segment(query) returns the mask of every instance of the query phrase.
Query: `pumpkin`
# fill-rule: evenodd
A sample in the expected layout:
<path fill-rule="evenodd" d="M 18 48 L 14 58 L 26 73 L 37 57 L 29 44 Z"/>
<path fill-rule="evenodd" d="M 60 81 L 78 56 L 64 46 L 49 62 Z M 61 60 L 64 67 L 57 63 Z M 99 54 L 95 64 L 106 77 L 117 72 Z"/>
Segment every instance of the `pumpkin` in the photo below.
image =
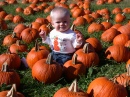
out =
<path fill-rule="evenodd" d="M 80 77 L 78 76 L 84 75 L 86 72 L 86 68 L 82 63 L 77 61 L 77 54 L 74 54 L 74 58 L 73 56 L 72 60 L 68 60 L 68 61 L 64 63 L 63 68 L 64 69 L 63 72 L 66 79 L 70 81 L 75 79 L 78 78 Z"/>
<path fill-rule="evenodd" d="M 33 41 L 38 38 L 39 34 L 37 30 L 33 28 L 26 28 L 21 32 L 20 36 L 23 41 L 28 44 L 32 42 Z"/>
<path fill-rule="evenodd" d="M 15 10 L 16 13 L 23 13 L 24 9 L 20 7 L 17 7 Z"/>
<path fill-rule="evenodd" d="M 85 24 L 86 23 L 86 19 L 82 16 L 80 16 L 76 18 L 73 22 L 74 25 L 76 26 L 80 26 Z"/>
<path fill-rule="evenodd" d="M 126 34 L 120 34 L 116 36 L 113 40 L 113 44 L 116 45 L 123 45 L 124 46 L 126 42 L 130 39 L 128 35 Z"/>
<path fill-rule="evenodd" d="M 2 11 L 0 11 L 0 18 L 3 19 L 4 19 L 7 14 L 4 10 Z"/>
<path fill-rule="evenodd" d="M 11 33 L 13 34 L 10 34 L 4 37 L 3 42 L 3 46 L 9 46 L 14 43 L 19 39 L 17 38 L 15 33 Z"/>
<path fill-rule="evenodd" d="M 98 22 L 94 22 L 89 25 L 87 29 L 88 34 L 91 34 L 95 32 L 103 31 L 104 30 L 104 26 L 99 22 L 101 21 L 96 21 Z"/>
<path fill-rule="evenodd" d="M 72 17 L 75 18 L 80 17 L 78 16 L 83 16 L 84 14 L 84 13 L 83 9 L 77 8 L 76 8 L 72 14 Z"/>
<path fill-rule="evenodd" d="M 20 43 L 20 40 L 17 40 L 16 43 L 12 44 L 9 48 L 11 53 L 16 53 L 16 54 L 20 52 L 27 52 L 28 50 L 27 49 L 27 45 L 25 44 Z"/>
<path fill-rule="evenodd" d="M 4 19 L 0 18 L 0 29 L 3 30 L 7 30 L 8 28 L 7 24 Z"/>
<path fill-rule="evenodd" d="M 120 33 L 127 34 L 130 38 L 130 24 L 126 24 L 121 26 L 117 29 Z"/>
<path fill-rule="evenodd" d="M 4 84 L 9 85 L 14 84 L 15 83 L 18 89 L 20 85 L 20 77 L 17 72 L 9 68 L 7 62 L 5 62 L 2 64 L 2 68 L 0 72 L 0 77 L 1 75 L 0 80 L 0 85 Z"/>
<path fill-rule="evenodd" d="M 39 46 L 36 40 L 35 47 L 31 49 L 31 51 L 27 54 L 26 59 L 28 65 L 32 70 L 33 65 L 39 60 L 42 59 L 47 58 L 48 54 L 49 54 L 49 50 L 44 46 Z"/>
<path fill-rule="evenodd" d="M 117 7 L 112 10 L 112 14 L 115 14 L 122 13 L 122 9 L 119 7 Z"/>
<path fill-rule="evenodd" d="M 114 19 L 116 23 L 118 23 L 123 22 L 126 18 L 125 13 L 120 14 L 122 13 L 118 13 L 117 15 L 116 13 L 115 19 Z"/>
<path fill-rule="evenodd" d="M 41 24 L 41 25 L 44 24 L 48 24 L 48 20 L 44 18 L 38 17 L 40 18 L 36 18 L 35 22 L 37 22 Z"/>
<path fill-rule="evenodd" d="M 108 21 L 104 21 L 101 23 L 104 27 L 104 30 L 106 30 L 112 27 L 113 24 L 107 20 Z"/>
<path fill-rule="evenodd" d="M 4 20 L 7 21 L 11 21 L 12 23 L 14 16 L 11 14 L 9 14 L 5 16 Z"/>
<path fill-rule="evenodd" d="M 114 45 L 110 46 L 106 49 L 105 54 L 106 58 L 111 60 L 115 60 L 117 62 L 124 62 L 128 61 L 129 57 L 129 49 L 127 47 L 120 45 Z"/>
<path fill-rule="evenodd" d="M 24 15 L 30 15 L 34 13 L 33 9 L 30 7 L 26 7 L 26 9 L 25 7 L 23 11 Z"/>
<path fill-rule="evenodd" d="M 112 42 L 115 37 L 119 34 L 120 34 L 120 32 L 113 28 L 110 28 L 108 29 L 101 34 L 101 40 L 105 42 Z"/>
<path fill-rule="evenodd" d="M 17 34 L 15 35 L 20 39 L 21 32 L 26 28 L 27 28 L 24 24 L 20 23 L 18 24 L 14 27 L 13 32 Z"/>
<path fill-rule="evenodd" d="M 92 37 L 85 40 L 85 41 L 91 44 L 96 52 L 98 52 L 102 50 L 102 45 L 100 41 L 96 38 L 94 37 Z"/>
<path fill-rule="evenodd" d="M 22 93 L 18 92 L 17 92 L 16 88 L 16 84 L 12 84 L 12 88 L 9 90 L 5 90 L 0 92 L 0 97 L 25 97 Z"/>
<path fill-rule="evenodd" d="M 114 82 L 110 80 L 106 77 L 99 77 L 95 79 L 89 84 L 87 91 L 89 97 L 127 97 L 128 95 L 126 88 L 121 85 Z"/>
<path fill-rule="evenodd" d="M 21 64 L 21 61 L 19 55 L 14 53 L 10 53 L 10 52 L 8 49 L 7 52 L 0 55 L 0 68 L 2 68 L 3 63 L 6 62 L 7 62 L 8 65 L 10 69 L 19 69 Z"/>
<path fill-rule="evenodd" d="M 23 17 L 19 15 L 15 15 L 13 19 L 13 23 L 20 23 L 24 22 L 24 18 Z"/>
<path fill-rule="evenodd" d="M 111 28 L 113 28 L 117 29 L 123 25 L 119 23 L 114 24 Z"/>
<path fill-rule="evenodd" d="M 87 93 L 82 90 L 78 88 L 77 80 L 74 80 L 70 86 L 71 87 L 64 87 L 56 91 L 54 95 L 52 96 L 55 97 L 70 97 L 68 96 L 75 97 L 89 97 L 87 94 Z"/>
<path fill-rule="evenodd" d="M 82 16 L 86 19 L 86 20 L 88 24 L 92 23 L 94 20 L 95 19 L 91 16 L 86 14 Z"/>
<path fill-rule="evenodd" d="M 90 43 L 85 43 L 83 47 L 84 48 L 79 49 L 75 52 L 77 55 L 77 61 L 81 62 L 87 67 L 85 68 L 90 68 L 88 67 L 94 66 L 99 64 L 99 58 L 98 54 L 94 51 L 94 49 Z"/>
<path fill-rule="evenodd" d="M 120 74 L 115 76 L 114 79 L 117 83 L 124 86 L 125 87 L 126 87 L 130 86 L 130 65 L 128 65 L 127 68 L 127 72 Z"/>
<path fill-rule="evenodd" d="M 31 24 L 31 28 L 33 28 L 37 30 L 38 31 L 41 25 L 40 23 L 36 22 L 32 22 Z"/>
<path fill-rule="evenodd" d="M 59 80 L 60 79 L 62 75 L 63 69 L 61 66 L 62 65 L 60 65 L 52 59 L 52 55 L 50 53 L 47 58 L 43 59 L 40 60 L 36 62 L 32 68 L 32 77 L 36 80 L 37 80 L 46 84 L 50 84 L 55 82 Z"/>

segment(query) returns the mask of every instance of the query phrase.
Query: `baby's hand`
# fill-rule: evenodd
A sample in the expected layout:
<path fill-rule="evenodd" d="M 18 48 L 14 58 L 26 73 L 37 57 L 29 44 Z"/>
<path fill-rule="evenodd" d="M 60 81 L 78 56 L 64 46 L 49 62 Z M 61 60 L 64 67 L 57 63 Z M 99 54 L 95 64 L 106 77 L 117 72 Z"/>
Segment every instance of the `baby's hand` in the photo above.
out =
<path fill-rule="evenodd" d="M 76 35 L 76 40 L 78 43 L 82 43 L 83 39 L 83 38 L 82 34 L 78 33 Z"/>
<path fill-rule="evenodd" d="M 45 31 L 41 31 L 39 34 L 39 35 L 44 41 L 46 38 L 46 32 Z"/>

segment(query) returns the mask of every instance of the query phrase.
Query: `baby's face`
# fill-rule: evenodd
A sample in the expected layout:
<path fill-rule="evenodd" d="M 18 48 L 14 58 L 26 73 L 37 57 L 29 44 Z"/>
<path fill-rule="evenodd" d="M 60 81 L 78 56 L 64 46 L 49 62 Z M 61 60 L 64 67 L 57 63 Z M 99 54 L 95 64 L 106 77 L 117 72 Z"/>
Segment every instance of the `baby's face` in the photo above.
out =
<path fill-rule="evenodd" d="M 55 15 L 54 17 L 53 15 L 52 22 L 52 26 L 58 31 L 63 32 L 67 31 L 70 27 L 70 16 L 65 16 Z"/>

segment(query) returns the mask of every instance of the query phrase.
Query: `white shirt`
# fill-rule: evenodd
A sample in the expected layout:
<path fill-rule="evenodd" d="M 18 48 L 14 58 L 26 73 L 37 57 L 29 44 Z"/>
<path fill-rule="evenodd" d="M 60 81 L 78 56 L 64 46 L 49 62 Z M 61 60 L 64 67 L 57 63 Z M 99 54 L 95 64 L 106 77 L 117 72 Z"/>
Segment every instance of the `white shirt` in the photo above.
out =
<path fill-rule="evenodd" d="M 76 38 L 76 33 L 74 31 L 70 30 L 70 29 L 65 32 L 61 33 L 63 32 L 56 31 L 54 28 L 49 34 L 49 36 L 47 36 L 46 40 L 41 42 L 46 43 L 49 45 L 50 45 L 51 49 L 55 52 L 64 53 L 65 54 L 70 53 L 74 53 L 75 52 L 75 48 L 79 48 L 82 44 L 83 43 L 77 43 Z"/>

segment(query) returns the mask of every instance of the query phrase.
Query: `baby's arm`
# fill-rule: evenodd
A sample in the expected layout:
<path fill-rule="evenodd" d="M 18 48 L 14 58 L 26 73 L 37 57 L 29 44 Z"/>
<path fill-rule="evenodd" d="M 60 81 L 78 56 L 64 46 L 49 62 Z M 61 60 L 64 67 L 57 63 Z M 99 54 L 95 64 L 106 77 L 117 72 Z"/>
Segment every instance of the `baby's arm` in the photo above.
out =
<path fill-rule="evenodd" d="M 76 35 L 76 40 L 78 44 L 79 42 L 79 44 L 83 42 L 83 38 L 82 34 L 78 33 Z"/>
<path fill-rule="evenodd" d="M 39 34 L 39 35 L 42 39 L 44 42 L 46 39 L 46 32 L 45 31 L 41 31 Z"/>

